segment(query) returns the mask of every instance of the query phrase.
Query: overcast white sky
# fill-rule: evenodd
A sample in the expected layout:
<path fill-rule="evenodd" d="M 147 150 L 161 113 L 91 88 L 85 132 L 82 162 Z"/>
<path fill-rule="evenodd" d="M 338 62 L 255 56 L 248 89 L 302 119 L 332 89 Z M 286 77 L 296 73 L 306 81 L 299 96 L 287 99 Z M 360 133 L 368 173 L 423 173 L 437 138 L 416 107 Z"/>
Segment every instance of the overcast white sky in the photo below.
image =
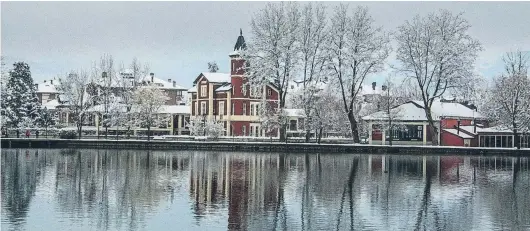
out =
<path fill-rule="evenodd" d="M 1 53 L 9 66 L 16 61 L 24 61 L 30 64 L 33 77 L 39 81 L 63 74 L 73 69 L 88 68 L 104 53 L 112 54 L 118 62 L 129 63 L 133 57 L 138 57 L 140 61 L 149 63 L 151 72 L 163 79 L 171 78 L 181 85 L 191 87 L 193 79 L 201 72 L 207 70 L 207 62 L 215 61 L 219 64 L 221 72 L 227 72 L 229 67 L 228 54 L 233 48 L 241 27 L 247 41 L 251 36 L 249 25 L 252 15 L 264 6 L 267 2 L 1 2 Z M 350 6 L 363 5 L 368 7 L 377 24 L 388 30 L 393 31 L 406 20 L 412 19 L 415 14 L 425 14 L 442 8 L 457 12 L 465 12 L 464 16 L 471 24 L 470 34 L 482 42 L 484 50 L 480 55 L 477 65 L 479 74 L 490 77 L 502 71 L 501 57 L 505 52 L 517 49 L 530 51 L 530 2 L 349 2 Z M 330 11 L 338 2 L 324 2 Z"/>

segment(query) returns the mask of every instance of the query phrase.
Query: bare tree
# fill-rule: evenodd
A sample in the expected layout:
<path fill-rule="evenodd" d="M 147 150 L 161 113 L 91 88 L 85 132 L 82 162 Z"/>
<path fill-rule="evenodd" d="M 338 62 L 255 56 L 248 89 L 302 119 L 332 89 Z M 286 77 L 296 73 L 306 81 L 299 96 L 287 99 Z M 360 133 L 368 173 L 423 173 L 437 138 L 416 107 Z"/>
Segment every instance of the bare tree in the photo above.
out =
<path fill-rule="evenodd" d="M 383 124 L 382 129 L 389 132 L 389 145 L 392 145 L 393 137 L 393 130 L 399 130 L 404 129 L 404 126 L 396 123 L 396 121 L 400 120 L 403 116 L 403 111 L 398 107 L 407 101 L 409 99 L 403 93 L 403 88 L 405 87 L 399 85 L 394 82 L 388 77 L 383 84 L 382 89 L 382 94 L 379 100 L 380 108 L 382 109 L 383 119 Z"/>
<path fill-rule="evenodd" d="M 446 93 L 459 93 L 469 87 L 470 79 L 473 75 L 474 64 L 478 52 L 482 49 L 480 43 L 468 34 L 469 24 L 460 14 L 454 15 L 446 10 L 442 10 L 437 13 L 432 13 L 425 17 L 416 16 L 412 21 L 406 21 L 398 30 L 396 37 L 398 43 L 397 56 L 400 66 L 396 69 L 407 76 L 411 84 L 416 85 L 422 100 L 425 113 L 428 120 L 433 138 L 433 144 L 437 145 L 439 129 L 436 124 L 431 113 L 431 107 L 434 101 L 440 98 Z"/>
<path fill-rule="evenodd" d="M 247 44 L 247 49 L 240 52 L 241 56 L 246 60 L 245 75 L 251 86 L 256 86 L 262 89 L 268 84 L 272 84 L 278 89 L 279 97 L 279 109 L 276 114 L 281 115 L 285 106 L 289 83 L 293 76 L 296 70 L 299 52 L 298 32 L 300 23 L 300 16 L 297 3 L 290 2 L 285 4 L 284 2 L 278 4 L 268 3 L 267 6 L 254 16 L 251 22 L 252 31 L 254 35 L 252 40 Z M 280 130 L 280 140 L 285 140 L 285 131 L 288 123 L 281 123 Z M 262 91 L 256 91 L 256 96 L 261 96 Z M 268 108 L 266 104 L 260 108 Z"/>
<path fill-rule="evenodd" d="M 301 93 L 299 93 L 298 107 L 303 108 L 306 119 L 304 125 L 306 131 L 305 138 L 308 143 L 313 125 L 313 117 L 316 104 L 317 93 L 321 90 L 320 86 L 324 79 L 325 50 L 324 47 L 327 32 L 325 12 L 326 8 L 320 4 L 313 7 L 312 3 L 308 3 L 304 7 L 302 14 L 300 33 L 300 46 L 303 74 L 303 88 Z"/>
<path fill-rule="evenodd" d="M 486 114 L 500 125 L 513 130 L 514 141 L 517 148 L 521 147 L 518 133 L 530 131 L 530 79 L 528 75 L 529 57 L 519 51 L 512 53 L 508 53 L 503 59 L 505 63 L 505 74 L 499 77 L 494 79 L 493 87 L 490 91 L 486 106 Z"/>
<path fill-rule="evenodd" d="M 105 54 L 100 59 L 99 65 L 94 65 L 93 74 L 93 79 L 98 80 L 96 82 L 98 91 L 97 94 L 99 98 L 97 101 L 103 105 L 102 122 L 103 126 L 105 129 L 105 139 L 108 135 L 108 129 L 111 125 L 111 117 L 110 110 L 111 104 L 115 104 L 110 100 L 115 98 L 115 91 L 118 87 L 118 83 L 119 79 L 116 70 L 113 57 L 111 55 Z"/>
<path fill-rule="evenodd" d="M 208 68 L 209 72 L 213 72 L 214 73 L 218 71 L 219 69 L 217 64 L 214 60 L 213 62 L 208 62 Z"/>
<path fill-rule="evenodd" d="M 143 78 L 149 74 L 149 68 L 147 64 L 143 64 L 139 62 L 137 58 L 134 58 L 127 68 L 122 67 L 120 73 L 121 77 L 120 84 L 120 88 L 122 92 L 120 93 L 121 103 L 127 108 L 124 112 L 124 125 L 127 129 L 126 133 L 128 138 L 130 137 L 131 133 L 131 129 L 136 125 L 134 121 L 134 114 L 131 110 L 135 102 L 133 97 Z"/>
<path fill-rule="evenodd" d="M 60 82 L 59 90 L 63 96 L 62 101 L 66 101 L 67 105 L 69 106 L 68 109 L 73 115 L 74 121 L 76 124 L 79 139 L 82 135 L 82 127 L 85 122 L 89 107 L 92 106 L 92 100 L 89 95 L 87 91 L 88 86 L 92 81 L 89 74 L 85 71 L 81 70 L 79 71 L 72 71 L 69 75 L 59 78 L 59 84 Z"/>
<path fill-rule="evenodd" d="M 137 88 L 133 94 L 134 106 L 135 118 L 139 125 L 147 128 L 147 132 L 148 140 L 150 140 L 151 132 L 151 127 L 159 126 L 167 122 L 168 118 L 160 114 L 162 107 L 169 98 L 163 91 L 155 87 L 149 86 Z"/>
<path fill-rule="evenodd" d="M 384 33 L 380 27 L 375 27 L 373 18 L 368 13 L 368 9 L 363 7 L 358 7 L 353 11 L 353 15 L 349 15 L 348 9 L 347 5 L 341 4 L 335 11 L 331 21 L 331 26 L 330 37 L 327 49 L 329 53 L 329 69 L 331 70 L 332 82 L 335 83 L 340 90 L 344 111 L 347 115 L 349 121 L 354 143 L 359 143 L 359 113 L 362 108 L 362 102 L 359 101 L 359 95 L 364 81 L 367 76 L 373 73 L 380 72 L 383 68 L 385 59 L 387 58 L 391 49 L 388 35 Z"/>

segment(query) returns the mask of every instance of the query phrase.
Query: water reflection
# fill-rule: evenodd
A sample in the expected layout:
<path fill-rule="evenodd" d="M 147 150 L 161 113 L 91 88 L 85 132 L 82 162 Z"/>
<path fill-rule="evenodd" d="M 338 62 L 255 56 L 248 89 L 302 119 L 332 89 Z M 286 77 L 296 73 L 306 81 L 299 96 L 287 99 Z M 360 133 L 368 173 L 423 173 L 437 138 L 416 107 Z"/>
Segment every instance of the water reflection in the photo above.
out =
<path fill-rule="evenodd" d="M 177 228 L 184 230 L 431 230 L 449 230 L 530 229 L 530 172 L 528 159 L 507 157 L 412 156 L 350 155 L 315 155 L 191 152 L 163 152 L 100 150 L 16 150 L 2 149 L 2 230 L 42 230 L 42 226 L 56 229 L 95 230 L 155 230 Z"/>

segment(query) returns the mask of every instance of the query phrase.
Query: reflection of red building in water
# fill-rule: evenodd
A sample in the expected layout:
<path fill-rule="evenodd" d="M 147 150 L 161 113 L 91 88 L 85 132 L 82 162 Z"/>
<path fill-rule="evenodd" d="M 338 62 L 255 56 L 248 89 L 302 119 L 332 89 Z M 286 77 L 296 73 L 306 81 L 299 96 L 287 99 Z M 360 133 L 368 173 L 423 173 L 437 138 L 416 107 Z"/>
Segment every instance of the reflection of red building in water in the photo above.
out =
<path fill-rule="evenodd" d="M 234 48 L 234 51 L 229 55 L 230 59 L 230 73 L 217 73 L 203 72 L 195 79 L 193 88 L 188 90 L 191 95 L 191 113 L 192 117 L 198 117 L 207 120 L 223 121 L 225 128 L 225 135 L 230 136 L 277 136 L 277 131 L 265 131 L 260 124 L 259 115 L 262 97 L 266 98 L 272 108 L 277 107 L 278 97 L 278 89 L 271 84 L 261 88 L 250 86 L 244 75 L 245 60 L 241 58 L 240 51 L 246 48 L 245 41 L 241 31 Z"/>
<path fill-rule="evenodd" d="M 190 179 L 190 195 L 194 201 L 194 209 L 196 214 L 203 214 L 207 213 L 207 208 L 212 206 L 217 207 L 227 200 L 228 218 L 228 230 L 246 230 L 249 217 L 250 214 L 260 214 L 264 210 L 273 210 L 273 205 L 277 203 L 278 183 L 278 173 L 277 160 L 273 159 L 269 156 L 243 156 L 239 157 L 235 156 L 219 156 L 216 158 L 209 158 L 197 156 L 190 163 L 191 174 Z"/>

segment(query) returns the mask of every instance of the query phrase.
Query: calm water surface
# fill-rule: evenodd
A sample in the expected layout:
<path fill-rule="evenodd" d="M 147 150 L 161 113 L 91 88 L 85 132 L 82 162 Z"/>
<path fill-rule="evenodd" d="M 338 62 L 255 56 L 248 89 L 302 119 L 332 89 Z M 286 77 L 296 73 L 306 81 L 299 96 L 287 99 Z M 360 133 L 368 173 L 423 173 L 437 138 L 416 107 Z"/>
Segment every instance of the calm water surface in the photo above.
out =
<path fill-rule="evenodd" d="M 530 230 L 530 171 L 529 158 L 442 156 L 318 155 L 199 152 L 158 152 L 115 150 L 68 150 L 2 149 L 1 172 L 1 230 Z"/>

